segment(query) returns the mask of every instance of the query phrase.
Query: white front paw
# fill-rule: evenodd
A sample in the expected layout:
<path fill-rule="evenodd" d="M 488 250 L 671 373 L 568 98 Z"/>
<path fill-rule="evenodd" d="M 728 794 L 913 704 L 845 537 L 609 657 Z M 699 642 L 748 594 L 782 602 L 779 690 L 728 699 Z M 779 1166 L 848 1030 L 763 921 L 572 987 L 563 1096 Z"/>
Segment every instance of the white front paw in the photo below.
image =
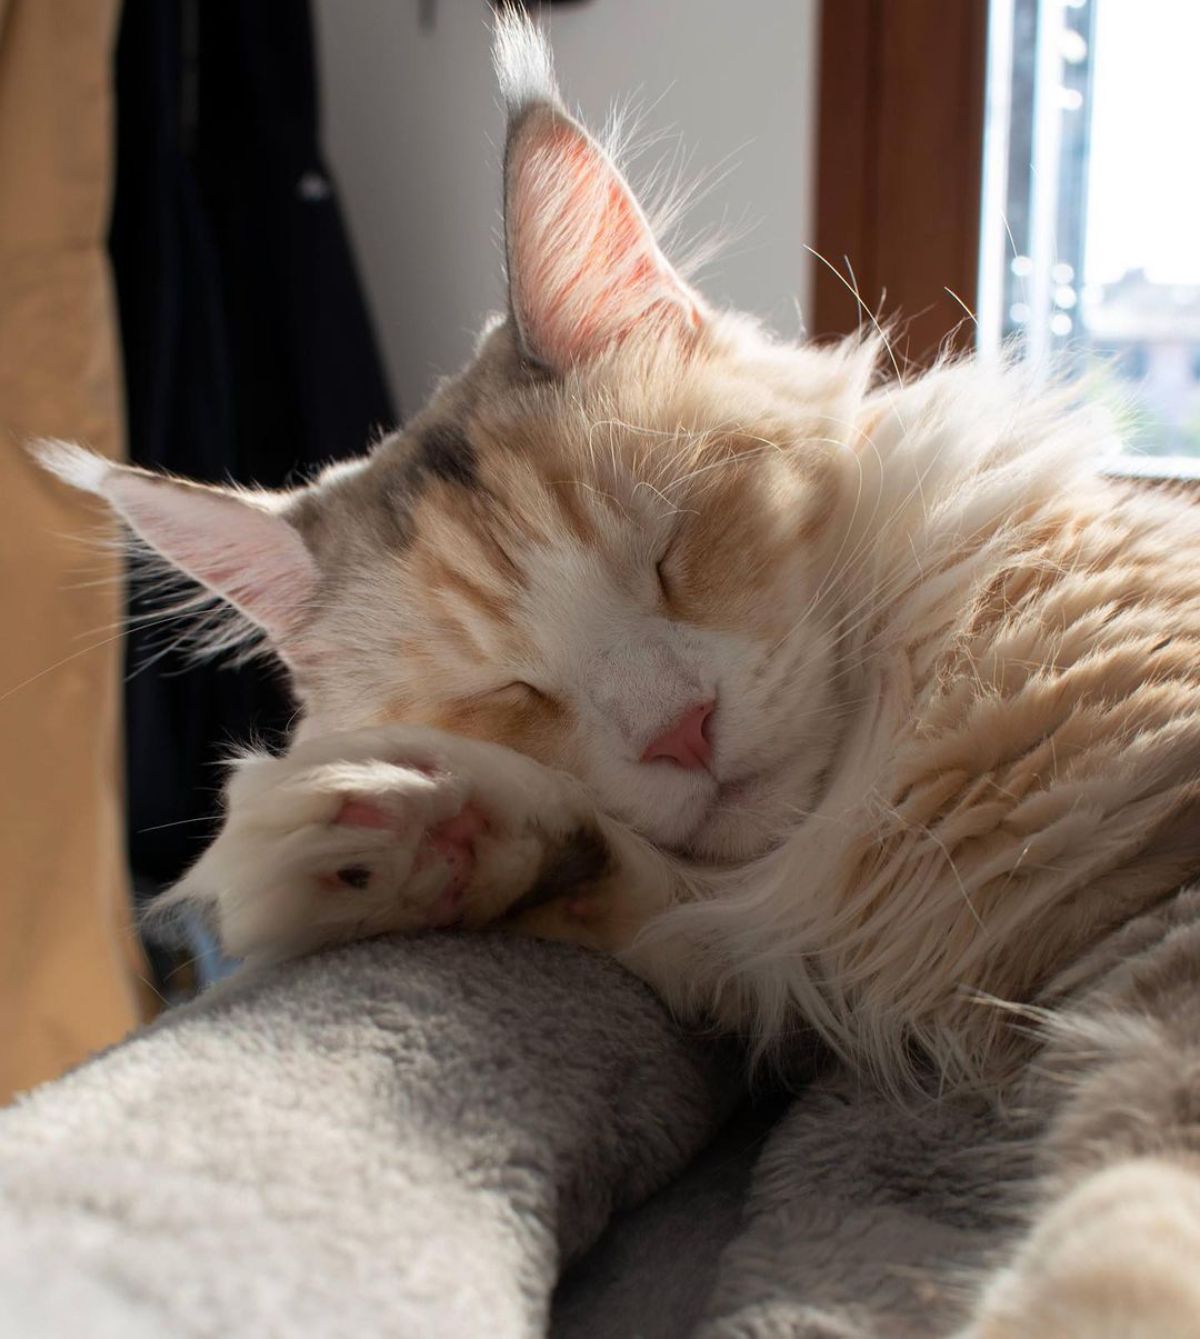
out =
<path fill-rule="evenodd" d="M 234 956 L 264 956 L 299 951 L 323 943 L 391 931 L 413 931 L 458 923 L 477 926 L 502 914 L 536 883 L 549 851 L 582 823 L 587 806 L 574 783 L 507 749 L 416 727 L 383 728 L 306 741 L 285 757 L 253 756 L 238 764 L 227 789 L 228 818 L 219 837 L 166 901 L 206 903 L 214 908 L 223 946 Z"/>

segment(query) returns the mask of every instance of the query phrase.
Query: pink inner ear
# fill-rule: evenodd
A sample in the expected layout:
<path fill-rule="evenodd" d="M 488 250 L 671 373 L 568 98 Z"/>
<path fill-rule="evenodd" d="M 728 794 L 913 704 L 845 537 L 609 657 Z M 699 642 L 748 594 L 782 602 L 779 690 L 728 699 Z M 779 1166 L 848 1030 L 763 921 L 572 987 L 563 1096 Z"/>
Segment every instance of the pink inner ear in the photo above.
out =
<path fill-rule="evenodd" d="M 239 609 L 277 642 L 286 642 L 300 620 L 318 579 L 316 565 L 298 532 L 281 516 L 249 496 L 141 473 L 112 471 L 103 492 L 143 538 L 173 564 Z"/>
<path fill-rule="evenodd" d="M 544 363 L 559 367 L 588 359 L 648 321 L 682 333 L 698 328 L 702 318 L 696 301 L 665 258 L 625 181 L 604 153 L 578 127 L 549 107 L 529 114 L 512 149 L 508 211 L 510 281 L 517 320 L 531 352 Z"/>

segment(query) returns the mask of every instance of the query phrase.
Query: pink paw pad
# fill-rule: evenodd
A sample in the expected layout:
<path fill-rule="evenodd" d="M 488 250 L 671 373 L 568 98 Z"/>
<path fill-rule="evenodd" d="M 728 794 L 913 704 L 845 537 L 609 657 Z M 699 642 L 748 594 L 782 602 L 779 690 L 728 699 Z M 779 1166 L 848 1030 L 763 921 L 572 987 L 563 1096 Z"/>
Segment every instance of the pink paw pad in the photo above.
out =
<path fill-rule="evenodd" d="M 432 927 L 450 926 L 461 919 L 465 897 L 465 889 L 475 865 L 474 842 L 490 825 L 478 806 L 467 804 L 460 813 L 429 829 L 416 856 L 416 869 L 426 868 L 435 859 L 447 865 L 449 876 L 447 885 L 430 908 L 428 924 Z M 350 799 L 343 802 L 334 819 L 335 824 L 375 829 L 388 829 L 396 826 L 394 818 L 382 808 L 367 800 Z M 371 874 L 365 866 L 353 865 L 321 878 L 323 885 L 332 890 L 362 890 L 369 886 Z"/>
<path fill-rule="evenodd" d="M 461 920 L 465 901 L 465 889 L 474 867 L 475 860 L 474 841 L 489 825 L 478 807 L 469 804 L 460 813 L 438 825 L 429 832 L 418 856 L 418 868 L 436 858 L 444 861 L 449 871 L 449 882 L 429 911 L 428 925 L 433 929 L 453 926 Z"/>
<path fill-rule="evenodd" d="M 468 804 L 460 813 L 429 830 L 418 857 L 418 867 L 422 867 L 434 858 L 441 858 L 450 868 L 450 887 L 460 889 L 465 886 L 473 870 L 475 858 L 474 842 L 488 827 L 485 817 L 476 806 Z"/>

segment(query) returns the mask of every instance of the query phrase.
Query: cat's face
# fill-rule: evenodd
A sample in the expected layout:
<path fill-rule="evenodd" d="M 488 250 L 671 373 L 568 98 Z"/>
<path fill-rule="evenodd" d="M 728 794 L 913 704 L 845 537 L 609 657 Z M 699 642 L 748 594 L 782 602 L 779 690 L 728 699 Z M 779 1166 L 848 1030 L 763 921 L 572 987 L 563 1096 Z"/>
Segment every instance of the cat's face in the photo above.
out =
<path fill-rule="evenodd" d="M 412 427 L 302 504 L 296 520 L 327 575 L 296 671 L 306 707 L 306 735 L 393 719 L 418 721 L 501 742 L 586 779 L 604 808 L 628 820 L 657 842 L 705 857 L 737 857 L 762 848 L 808 797 L 829 756 L 837 721 L 832 614 L 818 588 L 829 571 L 831 524 L 843 486 L 841 456 L 819 441 L 811 406 L 763 385 L 761 369 L 728 346 L 691 350 L 688 357 L 627 343 L 586 368 L 551 377 L 523 373 L 508 326 L 493 332 L 468 376 L 447 390 Z"/>
<path fill-rule="evenodd" d="M 741 318 L 712 312 L 668 265 L 630 192 L 605 152 L 561 110 L 537 39 L 521 29 L 501 71 L 510 100 L 505 212 L 511 310 L 484 338 L 474 361 L 402 433 L 290 495 L 236 494 L 79 462 L 63 471 L 104 493 L 149 543 L 260 626 L 293 672 L 305 736 L 406 719 L 501 742 L 584 778 L 602 805 L 659 843 L 704 859 L 740 859 L 771 844 L 813 797 L 837 736 L 836 613 L 826 595 L 855 473 L 842 406 L 853 399 L 839 355 L 773 345 Z"/>

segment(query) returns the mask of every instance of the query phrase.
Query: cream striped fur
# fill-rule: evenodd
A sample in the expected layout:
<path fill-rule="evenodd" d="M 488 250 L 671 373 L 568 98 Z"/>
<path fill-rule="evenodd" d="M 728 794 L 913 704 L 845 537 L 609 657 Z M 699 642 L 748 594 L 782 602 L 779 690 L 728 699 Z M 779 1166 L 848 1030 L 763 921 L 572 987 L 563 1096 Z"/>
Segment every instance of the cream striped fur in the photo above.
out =
<path fill-rule="evenodd" d="M 303 713 L 290 751 L 235 764 L 224 831 L 168 900 L 209 907 L 231 951 L 260 958 L 372 932 L 495 923 L 615 952 L 688 1018 L 715 1019 L 770 1056 L 810 1028 L 861 1074 L 908 1102 L 974 1084 L 1038 1129 L 1046 1179 L 1029 1190 L 1030 1235 L 982 1292 L 970 1339 L 1200 1335 L 1195 1263 L 1200 1245 L 1200 908 L 1187 888 L 1200 869 L 1200 512 L 1186 499 L 1140 492 L 1097 471 L 1113 430 L 1069 388 L 1044 388 L 1027 370 L 960 361 L 908 379 L 881 367 L 879 339 L 823 348 L 779 342 L 742 315 L 712 309 L 670 264 L 613 157 L 563 108 L 545 43 L 526 21 L 509 16 L 498 27 L 497 61 L 511 113 L 505 188 L 510 310 L 487 327 L 474 359 L 412 422 L 363 457 L 285 495 L 209 490 L 112 466 L 60 445 L 43 457 L 66 480 L 106 496 L 141 538 L 221 600 L 288 665 Z M 699 709 L 707 732 L 683 754 L 651 748 Z"/>

